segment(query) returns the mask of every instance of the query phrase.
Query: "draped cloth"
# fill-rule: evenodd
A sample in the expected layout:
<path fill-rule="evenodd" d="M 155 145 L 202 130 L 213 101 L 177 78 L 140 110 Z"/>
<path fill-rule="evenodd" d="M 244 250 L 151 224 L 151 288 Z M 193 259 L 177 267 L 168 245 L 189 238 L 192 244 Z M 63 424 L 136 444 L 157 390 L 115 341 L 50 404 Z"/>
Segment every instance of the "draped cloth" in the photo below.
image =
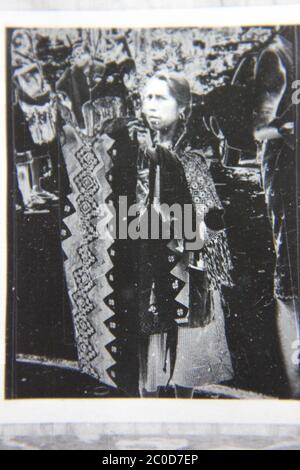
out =
<path fill-rule="evenodd" d="M 181 160 L 192 197 L 192 202 L 197 212 L 202 211 L 208 230 L 208 237 L 201 251 L 201 257 L 206 270 L 208 277 L 209 288 L 221 289 L 222 286 L 232 287 L 232 281 L 230 273 L 233 268 L 224 223 L 223 216 L 224 212 L 222 204 L 216 191 L 215 185 L 204 156 L 201 151 L 185 151 L 181 157 Z"/>
<path fill-rule="evenodd" d="M 185 248 L 185 240 L 151 240 L 141 243 L 139 254 L 139 312 L 141 333 L 140 344 L 140 382 L 146 386 L 149 382 L 149 367 L 153 359 L 149 356 L 155 335 L 160 334 L 163 346 L 163 373 L 169 372 L 169 379 L 166 385 L 170 383 L 176 369 L 178 345 L 182 339 L 181 329 L 188 329 L 205 328 L 215 320 L 215 292 L 218 291 L 220 298 L 222 286 L 232 286 L 230 272 L 232 265 L 224 226 L 220 231 L 220 222 L 212 219 L 222 219 L 223 209 L 203 155 L 199 152 L 185 149 L 177 153 L 157 145 L 156 150 L 156 164 L 150 164 L 148 195 L 144 168 L 138 171 L 137 193 L 140 210 L 144 199 L 145 204 L 152 204 L 163 219 L 164 215 L 160 208 L 165 204 L 171 205 L 177 202 L 183 209 L 186 204 L 190 204 L 195 212 L 208 224 L 208 238 L 202 248 L 194 252 L 188 252 Z M 222 343 L 224 350 L 228 351 L 224 331 L 217 341 Z M 231 374 L 226 373 L 222 370 L 218 377 L 232 378 Z M 228 352 L 227 369 L 231 369 L 230 357 Z M 219 335 L 219 330 L 213 328 L 214 334 Z M 160 357 L 162 349 L 155 353 Z"/>
<path fill-rule="evenodd" d="M 119 196 L 125 196 L 133 192 L 130 185 L 135 185 L 136 165 L 123 139 L 116 139 L 104 131 L 106 122 L 122 120 L 122 110 L 118 99 L 103 97 L 107 107 L 103 108 L 103 101 L 81 103 L 85 129 L 80 128 L 68 99 L 61 103 L 60 110 L 63 131 L 61 136 L 62 150 L 66 164 L 70 187 L 62 217 L 62 245 L 65 258 L 65 273 L 68 292 L 70 300 L 80 369 L 103 384 L 121 390 L 128 396 L 138 396 L 138 363 L 137 306 L 135 298 L 135 280 L 133 272 L 133 258 L 130 241 L 116 239 L 113 229 L 117 228 Z M 95 117 L 95 111 L 97 104 L 99 113 Z"/>
<path fill-rule="evenodd" d="M 149 207 L 152 205 L 164 217 L 160 209 L 166 203 L 169 207 L 176 202 L 184 212 L 185 205 L 190 204 L 194 212 L 199 214 L 199 219 L 211 224 L 208 228 L 208 238 L 196 252 L 185 250 L 185 240 L 172 239 L 166 240 L 149 240 L 142 243 L 139 255 L 141 266 L 139 277 L 141 288 L 140 297 L 141 301 L 140 312 L 142 319 L 141 330 L 154 333 L 162 329 L 168 329 L 167 323 L 171 324 L 175 320 L 178 325 L 201 326 L 210 322 L 212 313 L 209 308 L 209 299 L 203 302 L 208 290 L 219 289 L 224 285 L 230 287 L 232 283 L 230 272 L 232 268 L 231 259 L 224 227 L 220 230 L 214 230 L 211 213 L 222 219 L 223 209 L 205 160 L 202 153 L 186 151 L 179 156 L 159 146 L 156 150 L 159 163 L 155 169 L 152 163 L 149 173 L 149 186 L 145 181 L 145 170 L 139 171 L 137 184 L 138 206 L 142 214 L 142 198 Z M 149 313 L 151 313 L 153 328 L 149 324 Z M 145 311 L 146 304 L 150 302 L 150 309 Z M 144 283 L 148 283 L 148 292 Z M 155 308 L 155 302 L 160 304 Z M 199 226 L 194 228 L 199 231 Z M 203 291 L 199 292 L 200 286 Z M 183 212 L 184 218 L 187 214 Z"/>
<path fill-rule="evenodd" d="M 106 136 L 94 139 L 86 136 L 77 128 L 69 123 L 63 127 L 64 135 L 62 148 L 69 178 L 71 189 L 63 214 L 62 237 L 62 245 L 65 257 L 65 271 L 74 324 L 78 353 L 78 357 L 81 370 L 109 386 L 116 387 L 115 358 L 115 336 L 114 308 L 115 304 L 113 289 L 111 285 L 113 278 L 113 245 L 114 241 L 108 229 L 108 225 L 113 217 L 108 205 L 111 194 L 111 189 L 109 181 L 109 174 L 112 164 L 108 151 L 112 144 L 112 140 Z"/>

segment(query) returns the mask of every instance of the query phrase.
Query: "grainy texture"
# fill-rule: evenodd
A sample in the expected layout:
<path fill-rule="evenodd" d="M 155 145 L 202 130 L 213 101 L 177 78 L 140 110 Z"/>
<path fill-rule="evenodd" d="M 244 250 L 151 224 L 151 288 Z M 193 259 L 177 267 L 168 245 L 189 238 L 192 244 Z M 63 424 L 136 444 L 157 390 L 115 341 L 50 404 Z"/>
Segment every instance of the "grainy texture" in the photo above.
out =
<path fill-rule="evenodd" d="M 164 0 L 164 3 L 159 0 L 117 0 L 113 2 L 107 2 L 107 0 L 67 0 L 63 3 L 59 0 L 45 0 L 41 3 L 40 0 L 11 0 L 8 2 L 5 0 L 0 0 L 0 10 L 25 10 L 34 9 L 69 10 L 74 9 L 87 10 L 92 9 L 115 10 L 120 8 L 125 9 L 158 8 L 190 8 L 222 6 L 255 6 L 298 4 L 299 0 L 211 0 L 188 0 L 184 1 L 176 0 Z"/>
<path fill-rule="evenodd" d="M 190 425 L 174 425 L 170 426 L 162 425 L 151 426 L 143 425 L 92 425 L 88 424 L 74 425 L 69 424 L 59 425 L 2 425 L 0 429 L 0 449 L 14 450 L 65 449 L 199 449 L 278 449 L 300 450 L 300 427 L 284 426 L 243 426 L 219 425 L 195 425 L 192 430 L 192 435 Z M 297 4 L 299 0 L 242 0 L 238 1 L 226 0 L 188 0 L 184 2 L 173 0 L 164 0 L 163 5 L 160 0 L 117 0 L 112 3 L 105 0 L 66 0 L 62 4 L 61 0 L 53 0 L 40 2 L 40 0 L 0 0 L 0 10 L 43 9 L 77 9 L 86 10 L 91 9 L 148 8 L 190 8 L 204 6 L 231 6 Z"/>

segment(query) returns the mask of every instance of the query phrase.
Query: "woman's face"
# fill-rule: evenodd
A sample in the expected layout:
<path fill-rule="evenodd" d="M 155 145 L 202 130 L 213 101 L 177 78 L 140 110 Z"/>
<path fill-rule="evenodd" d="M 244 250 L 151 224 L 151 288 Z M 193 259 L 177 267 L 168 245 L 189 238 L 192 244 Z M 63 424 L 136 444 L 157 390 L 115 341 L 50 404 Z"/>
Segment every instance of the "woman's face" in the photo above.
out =
<path fill-rule="evenodd" d="M 167 82 L 164 81 L 157 78 L 150 79 L 145 88 L 143 96 L 143 112 L 151 128 L 157 131 L 170 128 L 174 123 L 178 121 L 180 113 L 184 110 L 179 105 L 175 99 L 171 94 Z"/>

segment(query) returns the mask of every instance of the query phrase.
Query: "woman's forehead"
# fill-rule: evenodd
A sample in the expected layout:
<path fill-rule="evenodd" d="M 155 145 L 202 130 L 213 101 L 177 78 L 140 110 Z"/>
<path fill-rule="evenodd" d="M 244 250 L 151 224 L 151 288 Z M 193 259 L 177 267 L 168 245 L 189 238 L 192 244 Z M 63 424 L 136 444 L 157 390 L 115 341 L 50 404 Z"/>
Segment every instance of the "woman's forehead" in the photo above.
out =
<path fill-rule="evenodd" d="M 170 96 L 169 86 L 165 80 L 162 80 L 156 77 L 151 77 L 145 86 L 144 90 L 144 94 L 147 95 L 151 94 L 153 95 L 157 95 Z"/>

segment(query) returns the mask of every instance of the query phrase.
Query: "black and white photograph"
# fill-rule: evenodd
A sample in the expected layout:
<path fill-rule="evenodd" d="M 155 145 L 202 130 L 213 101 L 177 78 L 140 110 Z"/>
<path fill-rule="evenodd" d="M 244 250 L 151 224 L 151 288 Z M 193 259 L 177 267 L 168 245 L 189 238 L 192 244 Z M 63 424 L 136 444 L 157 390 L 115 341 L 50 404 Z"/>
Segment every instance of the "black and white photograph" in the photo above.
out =
<path fill-rule="evenodd" d="M 6 399 L 111 399 L 260 400 L 267 399 L 296 400 L 300 398 L 299 273 L 299 137 L 300 69 L 299 65 L 300 27 L 286 24 L 269 26 L 130 28 L 78 28 L 10 27 L 6 29 L 8 210 L 8 296 L 6 330 Z"/>

